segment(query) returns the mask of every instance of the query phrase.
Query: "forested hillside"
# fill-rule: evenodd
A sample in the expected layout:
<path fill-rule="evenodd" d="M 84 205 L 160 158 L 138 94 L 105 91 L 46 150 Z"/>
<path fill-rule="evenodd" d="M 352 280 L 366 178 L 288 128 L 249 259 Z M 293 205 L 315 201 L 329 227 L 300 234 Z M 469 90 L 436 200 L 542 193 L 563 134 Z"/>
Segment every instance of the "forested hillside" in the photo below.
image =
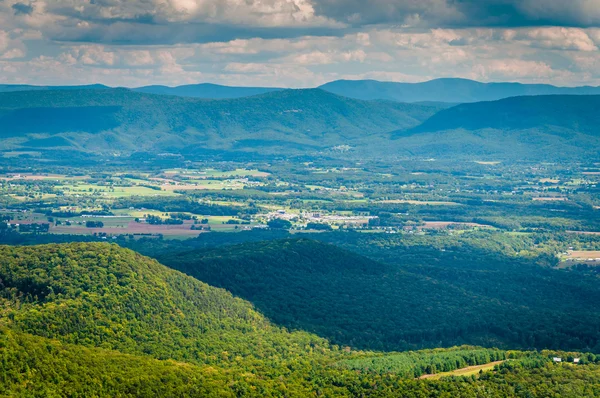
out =
<path fill-rule="evenodd" d="M 129 153 L 138 151 L 163 152 L 191 152 L 204 149 L 253 150 L 259 148 L 266 153 L 271 148 L 305 150 L 322 150 L 333 146 L 366 140 L 395 129 L 414 127 L 441 108 L 433 105 L 416 105 L 385 102 L 366 102 L 345 98 L 320 90 L 288 90 L 239 99 L 207 100 L 137 93 L 123 89 L 102 90 L 45 91 L 5 93 L 0 94 L 0 135 L 3 139 L 2 149 L 22 147 L 41 149 L 70 147 L 74 149 L 96 153 Z"/>
<path fill-rule="evenodd" d="M 280 88 L 254 87 L 237 87 L 217 85 L 215 84 L 203 83 L 201 84 L 195 84 L 172 87 L 162 86 L 147 86 L 131 89 L 134 91 L 143 93 L 165 95 L 171 95 L 185 97 L 213 99 L 238 98 L 263 94 L 271 92 L 284 90 Z"/>
<path fill-rule="evenodd" d="M 519 352 L 469 347 L 397 354 L 357 352 L 350 348 L 330 347 L 327 341 L 305 332 L 288 332 L 270 323 L 248 303 L 190 277 L 168 269 L 155 261 L 110 244 L 81 243 L 22 247 L 0 246 L 0 342 L 2 361 L 0 372 L 0 395 L 27 397 L 97 396 L 102 397 L 180 396 L 201 397 L 313 397 L 464 396 L 519 396 L 546 397 L 550 391 L 566 397 L 594 396 L 598 386 L 598 358 L 592 354 L 545 352 Z M 342 261 L 348 262 L 349 274 L 378 272 L 378 265 L 322 244 L 319 252 L 330 265 L 309 260 L 307 268 L 315 276 L 336 271 Z M 415 380 L 414 376 L 441 371 L 453 371 L 463 366 L 484 364 L 496 360 L 489 373 L 436 380 Z M 553 364 L 551 358 L 557 355 L 581 358 L 580 366 Z M 284 249 L 282 256 L 271 260 L 290 261 L 290 251 Z M 293 251 L 295 242 L 287 242 Z M 548 388 L 549 379 L 556 385 Z"/>
<path fill-rule="evenodd" d="M 527 349 L 561 348 L 597 351 L 600 347 L 598 336 L 600 309 L 595 303 L 600 302 L 596 278 L 577 275 L 541 267 L 535 263 L 469 247 L 444 250 L 414 247 L 381 248 L 388 264 L 376 262 L 329 245 L 307 240 L 284 240 L 177 253 L 168 249 L 157 255 L 161 262 L 214 285 L 225 288 L 252 302 L 271 319 L 290 328 L 307 330 L 328 338 L 335 343 L 379 350 L 394 350 L 467 344 Z M 367 237 L 363 243 L 367 254 L 369 245 Z M 379 256 L 373 245 L 373 256 Z"/>
<path fill-rule="evenodd" d="M 115 245 L 83 243 L 79 244 L 23 247 L 0 246 L 0 278 L 2 282 L 2 300 L 6 309 L 3 319 L 8 325 L 30 334 L 59 339 L 64 342 L 118 350 L 122 352 L 151 355 L 156 358 L 170 358 L 201 363 L 216 363 L 236 356 L 266 358 L 295 355 L 312 346 L 327 347 L 327 342 L 305 333 L 286 333 L 273 326 L 248 303 L 234 297 L 226 291 L 211 287 L 197 280 L 168 269 L 155 261 Z M 223 359 L 223 351 L 229 352 Z"/>
<path fill-rule="evenodd" d="M 556 130 L 555 134 L 559 134 L 559 129 L 593 135 L 599 135 L 597 127 L 600 122 L 600 115 L 595 111 L 600 104 L 600 95 L 592 96 L 531 96 L 510 98 L 492 102 L 482 102 L 471 104 L 463 104 L 441 111 L 419 126 L 411 130 L 412 133 L 453 130 L 457 129 L 474 130 L 488 129 L 507 130 L 524 130 L 538 128 L 544 128 Z"/>
<path fill-rule="evenodd" d="M 201 156 L 224 154 L 236 159 L 280 155 L 350 157 L 434 157 L 457 159 L 479 157 L 519 160 L 592 158 L 599 150 L 596 127 L 599 122 L 596 110 L 600 96 L 546 96 L 510 98 L 494 102 L 482 102 L 451 107 L 447 104 L 435 103 L 412 104 L 386 101 L 363 101 L 339 96 L 319 89 L 274 91 L 248 97 L 212 100 L 140 93 L 125 89 L 67 89 L 52 91 L 44 90 L 0 93 L 0 151 L 34 151 L 51 158 L 97 155 L 124 156 L 138 153 L 163 154 L 180 154 L 191 160 Z"/>

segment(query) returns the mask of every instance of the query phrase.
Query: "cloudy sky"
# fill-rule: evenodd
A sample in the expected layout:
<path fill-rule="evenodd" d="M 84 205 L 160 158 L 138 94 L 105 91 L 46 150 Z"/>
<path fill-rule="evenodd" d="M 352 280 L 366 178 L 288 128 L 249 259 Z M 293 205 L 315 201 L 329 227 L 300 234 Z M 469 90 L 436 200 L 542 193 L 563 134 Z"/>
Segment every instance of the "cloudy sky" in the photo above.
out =
<path fill-rule="evenodd" d="M 413 82 L 442 77 L 461 77 L 484 81 L 511 81 L 552 83 L 558 85 L 600 85 L 600 0 L 0 0 L 0 83 L 59 84 L 101 83 L 116 86 L 137 86 L 151 84 L 176 85 L 203 82 L 250 86 L 311 87 L 336 79 L 371 79 Z"/>

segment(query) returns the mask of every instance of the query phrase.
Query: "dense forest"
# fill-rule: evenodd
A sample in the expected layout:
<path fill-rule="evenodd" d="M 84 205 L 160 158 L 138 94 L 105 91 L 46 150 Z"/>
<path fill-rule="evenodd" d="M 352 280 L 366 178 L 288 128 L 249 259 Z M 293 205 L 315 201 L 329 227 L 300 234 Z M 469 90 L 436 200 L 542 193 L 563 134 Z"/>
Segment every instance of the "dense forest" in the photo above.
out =
<path fill-rule="evenodd" d="M 150 259 L 116 245 L 93 243 L 17 247 L 0 246 L 0 304 L 0 345 L 1 349 L 0 394 L 8 396 L 39 397 L 86 396 L 111 397 L 158 396 L 304 397 L 308 396 L 431 397 L 471 396 L 544 397 L 551 393 L 567 397 L 595 396 L 600 392 L 598 359 L 594 354 L 546 352 L 518 352 L 470 347 L 390 354 L 356 351 L 348 347 L 339 347 L 306 332 L 289 332 L 272 324 L 248 303 L 190 277 L 169 269 Z M 414 376 L 490 362 L 499 361 L 493 372 L 431 380 L 416 380 Z M 368 273 L 374 264 L 370 259 L 356 261 L 355 268 Z M 551 358 L 558 355 L 565 358 L 565 364 L 555 364 Z M 316 263 L 311 270 L 316 274 L 320 272 Z M 572 363 L 577 356 L 579 365 Z"/>
<path fill-rule="evenodd" d="M 233 234 L 211 233 L 186 241 L 151 239 L 133 240 L 119 237 L 115 242 L 155 258 L 165 264 L 250 301 L 263 313 L 275 322 L 293 330 L 306 330 L 327 338 L 336 344 L 376 350 L 400 350 L 472 344 L 494 347 L 529 349 L 562 348 L 598 352 L 598 339 L 597 272 L 585 266 L 568 269 L 555 269 L 555 257 L 546 253 L 569 244 L 578 244 L 571 238 L 565 241 L 558 235 L 535 237 L 538 252 L 527 252 L 534 243 L 523 238 L 482 232 L 454 236 L 412 236 L 348 233 L 313 233 L 303 235 L 312 239 L 276 241 L 290 236 L 286 231 L 267 230 Z M 11 243 L 23 244 L 47 241 L 91 240 L 95 238 L 43 235 L 26 240 L 27 235 L 13 234 L 4 237 Z M 595 243 L 582 235 L 580 244 L 589 245 Z"/>
<path fill-rule="evenodd" d="M 307 240 L 286 240 L 262 242 L 177 253 L 171 250 L 157 256 L 161 262 L 251 301 L 272 320 L 292 329 L 307 330 L 329 338 L 335 343 L 380 350 L 400 350 L 463 344 L 474 344 L 529 349 L 559 348 L 598 351 L 600 347 L 597 332 L 600 327 L 598 302 L 597 279 L 592 276 L 550 269 L 529 261 L 495 253 L 491 254 L 471 247 L 465 250 L 439 249 L 430 247 L 388 248 L 385 252 L 397 258 L 394 263 L 377 262 L 330 245 Z"/>

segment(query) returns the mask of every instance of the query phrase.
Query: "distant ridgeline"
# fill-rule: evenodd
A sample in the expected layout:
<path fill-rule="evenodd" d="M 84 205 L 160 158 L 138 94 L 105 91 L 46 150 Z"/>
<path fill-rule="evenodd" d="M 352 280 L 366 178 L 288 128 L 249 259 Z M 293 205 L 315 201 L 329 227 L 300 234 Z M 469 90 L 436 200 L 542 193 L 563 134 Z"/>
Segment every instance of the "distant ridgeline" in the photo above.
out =
<path fill-rule="evenodd" d="M 475 156 L 492 156 L 498 159 L 539 160 L 592 158 L 600 149 L 597 127 L 600 89 L 591 87 L 561 88 L 540 85 L 486 84 L 456 79 L 444 79 L 418 84 L 407 84 L 366 81 L 350 82 L 333 82 L 316 89 L 290 90 L 262 88 L 241 88 L 207 85 L 174 87 L 151 86 L 135 89 L 114 89 L 101 86 L 49 87 L 19 86 L 0 86 L 0 152 L 21 152 L 25 156 L 56 159 L 101 156 L 126 158 L 137 153 L 178 155 L 190 159 L 201 157 L 235 157 L 319 156 L 471 158 Z"/>
<path fill-rule="evenodd" d="M 249 303 L 133 252 L 111 244 L 72 244 L 18 247 L 0 246 L 0 353 L 2 357 L 0 372 L 0 395 L 28 397 L 50 396 L 145 397 L 149 396 L 168 397 L 178 396 L 215 397 L 397 396 L 410 397 L 435 396 L 545 396 L 579 397 L 600 386 L 600 359 L 592 354 L 557 352 L 531 352 L 505 351 L 467 346 L 451 349 L 384 355 L 331 346 L 326 340 L 305 332 L 290 332 L 272 324 Z M 490 373 L 431 381 L 413 379 L 425 373 L 454 370 L 490 362 Z M 565 364 L 553 361 L 555 357 L 564 359 Z"/>

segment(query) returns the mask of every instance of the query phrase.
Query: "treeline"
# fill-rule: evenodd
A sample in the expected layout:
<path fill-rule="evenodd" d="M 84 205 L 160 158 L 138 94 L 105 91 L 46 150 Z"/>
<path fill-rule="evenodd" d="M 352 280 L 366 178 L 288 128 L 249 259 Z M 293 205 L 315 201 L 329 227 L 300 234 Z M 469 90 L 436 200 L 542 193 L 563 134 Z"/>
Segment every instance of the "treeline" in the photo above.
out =
<path fill-rule="evenodd" d="M 507 359 L 508 354 L 504 351 L 465 346 L 447 350 L 443 349 L 416 351 L 344 360 L 337 364 L 348 369 L 377 373 L 392 373 L 405 378 L 416 378 L 425 375 L 448 372 L 470 366 L 486 364 Z"/>
<path fill-rule="evenodd" d="M 160 198 L 124 198 L 114 201 L 113 208 L 121 209 L 130 207 L 157 210 L 166 213 L 176 213 L 185 212 L 197 214 L 216 216 L 238 216 L 258 213 L 258 209 L 250 206 L 228 206 L 203 203 L 185 196 L 185 198 L 176 198 L 172 199 Z"/>

